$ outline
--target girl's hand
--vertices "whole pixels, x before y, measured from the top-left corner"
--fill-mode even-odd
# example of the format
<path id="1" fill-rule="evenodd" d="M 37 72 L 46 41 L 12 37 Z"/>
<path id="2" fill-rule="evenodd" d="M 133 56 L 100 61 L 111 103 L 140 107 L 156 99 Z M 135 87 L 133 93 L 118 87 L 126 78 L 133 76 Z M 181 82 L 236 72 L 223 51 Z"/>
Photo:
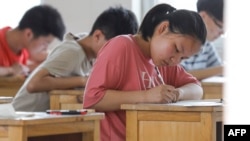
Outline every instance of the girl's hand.
<path id="1" fill-rule="evenodd" d="M 174 89 L 176 88 L 170 85 L 159 85 L 159 86 L 152 88 L 146 91 L 146 98 L 145 98 L 147 103 L 169 103 L 176 102 L 178 99 L 179 94 L 178 90 Z"/>

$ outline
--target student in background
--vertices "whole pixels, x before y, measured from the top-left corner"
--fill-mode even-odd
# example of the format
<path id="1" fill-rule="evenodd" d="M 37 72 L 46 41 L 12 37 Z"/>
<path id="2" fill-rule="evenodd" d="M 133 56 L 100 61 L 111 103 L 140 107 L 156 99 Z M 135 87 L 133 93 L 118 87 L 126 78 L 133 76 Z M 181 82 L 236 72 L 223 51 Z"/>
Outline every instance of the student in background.
<path id="1" fill-rule="evenodd" d="M 194 99 L 201 99 L 203 91 L 198 80 L 186 72 L 179 64 L 182 59 L 192 56 L 200 50 L 201 45 L 205 42 L 206 36 L 206 28 L 201 18 L 197 12 L 185 10 L 178 10 L 167 4 L 159 4 L 154 7 L 148 12 L 144 18 L 137 34 L 131 35 L 132 34 L 118 36 L 108 41 L 98 54 L 97 60 L 94 65 L 84 92 L 84 108 L 92 108 L 98 111 L 105 112 L 105 119 L 101 121 L 101 141 L 125 141 L 125 111 L 119 109 L 122 104 L 129 103 L 133 104 L 138 103 L 169 103 L 181 100 Z"/>
<path id="2" fill-rule="evenodd" d="M 221 75 L 223 74 L 223 67 L 220 56 L 211 42 L 218 38 L 222 33 L 223 35 L 223 7 L 224 3 L 223 0 L 198 0 L 197 3 L 197 8 L 198 12 L 202 18 L 206 26 L 207 32 L 207 40 L 203 47 L 201 51 L 195 55 L 189 58 L 182 61 L 181 64 L 186 70 L 198 79 L 201 80 L 212 76 Z"/>
<path id="3" fill-rule="evenodd" d="M 81 34 L 79 38 L 69 33 L 65 36 L 66 40 L 61 44 L 54 49 L 50 53 L 47 58 L 26 80 L 24 84 L 20 89 L 14 98 L 12 103 L 16 111 L 46 111 L 49 107 L 49 98 L 48 91 L 56 89 L 67 89 L 80 87 L 84 87 L 92 67 L 94 61 L 100 48 L 111 38 L 121 34 L 132 34 L 136 33 L 138 29 L 138 25 L 136 17 L 133 12 L 122 7 L 118 6 L 119 7 L 111 7 L 101 13 L 97 18 L 93 25 L 89 35 Z"/>
<path id="4" fill-rule="evenodd" d="M 15 29 L 8 26 L 0 29 L 0 76 L 21 75 L 27 75 L 31 71 L 39 64 L 44 61 L 47 55 L 47 48 L 50 43 L 54 40 L 54 38 L 62 39 L 65 32 L 65 26 L 62 18 L 59 12 L 54 8 L 48 5 L 39 5 L 33 7 L 25 12 L 18 25 Z"/>

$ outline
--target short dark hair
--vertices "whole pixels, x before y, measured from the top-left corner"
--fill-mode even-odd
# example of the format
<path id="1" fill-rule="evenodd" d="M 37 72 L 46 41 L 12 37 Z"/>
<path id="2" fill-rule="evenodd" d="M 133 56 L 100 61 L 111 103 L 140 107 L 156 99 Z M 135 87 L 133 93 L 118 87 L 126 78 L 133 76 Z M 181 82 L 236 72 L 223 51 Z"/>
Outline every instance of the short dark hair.
<path id="1" fill-rule="evenodd" d="M 205 11 L 209 14 L 214 17 L 218 20 L 222 22 L 223 22 L 223 12 L 224 4 L 224 0 L 198 0 L 196 5 L 197 7 L 197 11 L 199 12 L 201 11 Z"/>
<path id="2" fill-rule="evenodd" d="M 61 40 L 63 39 L 63 36 L 65 32 L 65 26 L 62 18 L 60 14 L 56 9 L 51 6 L 47 5 L 39 5 L 33 7 L 27 11 L 25 13 L 20 21 L 18 26 L 17 28 L 21 30 L 25 29 L 26 28 L 31 28 L 31 29 L 34 34 L 35 38 L 41 36 L 46 36 L 50 34 L 51 34 Z"/>
<path id="3" fill-rule="evenodd" d="M 134 34 L 137 32 L 138 28 L 138 23 L 135 14 L 131 11 L 122 7 L 123 6 L 119 6 L 115 7 L 111 7 L 102 12 L 97 18 L 94 23 L 90 32 L 90 36 L 91 35 L 95 32 L 94 31 L 98 29 L 102 31 L 106 39 L 108 40 L 118 35 L 125 34 Z"/>
<path id="4" fill-rule="evenodd" d="M 170 32 L 175 33 L 187 35 L 189 35 L 201 41 L 202 44 L 204 44 L 206 40 L 206 34 L 207 34 L 205 25 L 201 17 L 197 12 L 188 10 L 176 10 L 175 8 L 168 4 L 158 4 L 148 11 L 142 22 L 142 23 L 139 29 L 139 33 L 141 33 L 144 40 L 148 41 L 148 39 L 152 37 L 155 29 L 157 25 L 164 21 L 169 21 L 169 28 Z"/>

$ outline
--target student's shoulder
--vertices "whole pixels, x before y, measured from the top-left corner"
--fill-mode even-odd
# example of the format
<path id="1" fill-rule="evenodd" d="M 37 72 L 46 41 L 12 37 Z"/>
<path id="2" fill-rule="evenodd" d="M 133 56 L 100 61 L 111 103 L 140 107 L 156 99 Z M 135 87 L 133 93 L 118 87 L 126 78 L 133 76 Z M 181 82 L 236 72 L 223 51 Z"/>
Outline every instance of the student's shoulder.
<path id="1" fill-rule="evenodd" d="M 99 52 L 99 54 L 106 53 L 110 54 L 111 53 L 116 55 L 120 54 L 124 54 L 124 52 L 126 52 L 131 49 L 134 43 L 131 38 L 131 35 L 119 35 L 115 37 L 114 37 L 107 41 L 107 43 L 103 46 Z"/>
<path id="2" fill-rule="evenodd" d="M 125 34 L 123 35 L 119 35 L 115 37 L 114 37 L 110 40 L 114 40 L 125 41 L 133 41 L 133 35 L 131 34 Z"/>
<path id="3" fill-rule="evenodd" d="M 135 44 L 135 42 L 133 36 L 134 35 L 129 34 L 127 35 L 119 35 L 110 39 L 107 43 L 108 44 L 115 45 L 119 45 L 120 48 L 130 46 L 134 44 Z"/>
<path id="4" fill-rule="evenodd" d="M 83 50 L 82 49 L 77 42 L 71 41 L 64 41 L 59 45 L 54 48 L 54 49 L 49 52 L 49 56 L 48 57 L 54 56 L 53 57 L 57 56 L 61 56 L 62 55 L 66 56 L 70 55 L 71 56 L 75 56 L 75 57 L 83 54 Z"/>
<path id="5" fill-rule="evenodd" d="M 55 50 L 81 50 L 81 46 L 76 42 L 78 41 L 72 40 L 64 40 L 64 41 L 59 44 L 59 45 L 55 47 Z"/>

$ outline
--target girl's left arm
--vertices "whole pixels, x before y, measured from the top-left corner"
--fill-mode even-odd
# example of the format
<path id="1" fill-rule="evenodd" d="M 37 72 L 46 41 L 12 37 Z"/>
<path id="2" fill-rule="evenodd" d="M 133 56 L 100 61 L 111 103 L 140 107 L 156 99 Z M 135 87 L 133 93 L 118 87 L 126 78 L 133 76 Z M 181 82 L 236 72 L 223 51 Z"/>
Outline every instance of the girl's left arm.
<path id="1" fill-rule="evenodd" d="M 203 95 L 203 90 L 201 86 L 197 84 L 193 83 L 189 83 L 187 84 L 182 86 L 178 88 L 177 89 L 179 93 L 178 101 L 185 100 L 192 100 L 201 99 Z"/>

